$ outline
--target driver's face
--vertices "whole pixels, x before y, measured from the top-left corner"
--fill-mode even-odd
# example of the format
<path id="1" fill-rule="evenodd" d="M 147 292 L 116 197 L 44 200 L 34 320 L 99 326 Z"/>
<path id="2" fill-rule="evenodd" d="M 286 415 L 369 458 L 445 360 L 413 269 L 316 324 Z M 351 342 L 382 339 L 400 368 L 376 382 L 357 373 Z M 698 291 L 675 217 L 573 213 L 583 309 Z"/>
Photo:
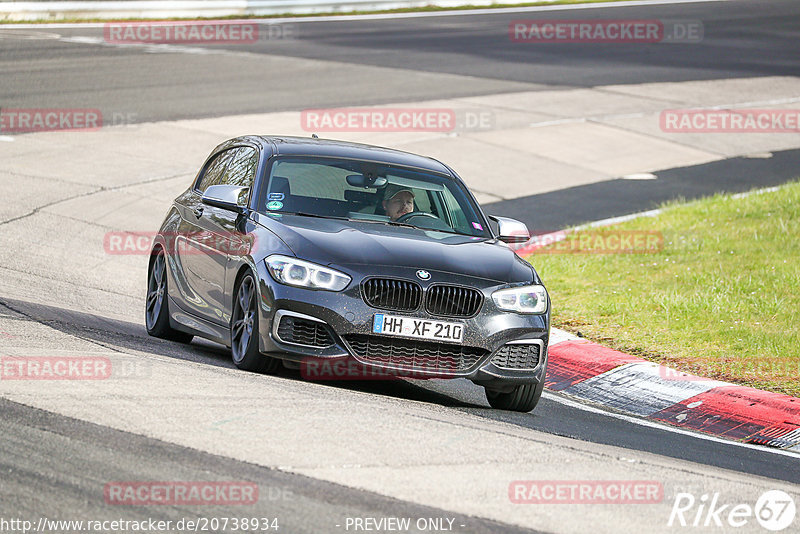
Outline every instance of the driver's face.
<path id="1" fill-rule="evenodd" d="M 383 206 L 388 216 L 389 216 L 393 222 L 403 215 L 412 212 L 414 208 L 414 198 L 412 194 L 406 191 L 402 191 L 387 201 L 383 200 Z"/>

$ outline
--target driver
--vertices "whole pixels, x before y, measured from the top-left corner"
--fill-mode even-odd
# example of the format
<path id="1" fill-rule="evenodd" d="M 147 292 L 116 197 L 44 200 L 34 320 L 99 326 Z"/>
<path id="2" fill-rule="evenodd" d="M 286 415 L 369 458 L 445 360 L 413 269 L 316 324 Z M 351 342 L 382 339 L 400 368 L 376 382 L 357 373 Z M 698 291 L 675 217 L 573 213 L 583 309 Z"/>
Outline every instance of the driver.
<path id="1" fill-rule="evenodd" d="M 410 188 L 394 184 L 391 184 L 386 187 L 383 203 L 383 207 L 387 215 L 394 221 L 406 214 L 414 211 L 414 193 Z"/>

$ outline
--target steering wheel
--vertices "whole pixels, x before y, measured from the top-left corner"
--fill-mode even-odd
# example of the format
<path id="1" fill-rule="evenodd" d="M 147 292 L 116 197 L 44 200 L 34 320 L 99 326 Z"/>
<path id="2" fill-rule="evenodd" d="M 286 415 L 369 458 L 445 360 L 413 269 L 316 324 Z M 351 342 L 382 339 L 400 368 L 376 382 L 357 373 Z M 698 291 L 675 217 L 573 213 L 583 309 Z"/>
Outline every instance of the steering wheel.
<path id="1" fill-rule="evenodd" d="M 396 222 L 404 223 L 416 217 L 421 218 L 412 224 L 420 229 L 435 230 L 448 232 L 452 232 L 452 228 L 448 226 L 446 222 L 431 213 L 419 211 L 415 211 L 405 214 L 398 218 Z"/>
<path id="2" fill-rule="evenodd" d="M 440 221 L 441 219 L 430 213 L 425 212 L 421 211 L 413 211 L 399 217 L 396 222 L 404 223 L 413 217 L 422 216 L 432 218 Z"/>

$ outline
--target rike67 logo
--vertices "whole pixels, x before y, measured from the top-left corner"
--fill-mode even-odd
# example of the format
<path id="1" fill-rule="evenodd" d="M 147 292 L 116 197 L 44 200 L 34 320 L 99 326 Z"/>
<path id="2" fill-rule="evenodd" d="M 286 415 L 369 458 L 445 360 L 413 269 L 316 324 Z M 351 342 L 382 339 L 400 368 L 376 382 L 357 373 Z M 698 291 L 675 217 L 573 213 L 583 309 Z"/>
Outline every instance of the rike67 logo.
<path id="1" fill-rule="evenodd" d="M 667 527 L 721 527 L 728 531 L 731 527 L 736 528 L 752 525 L 754 520 L 766 530 L 774 532 L 782 531 L 793 525 L 796 513 L 796 506 L 793 497 L 781 490 L 769 490 L 760 496 L 754 506 L 742 503 L 735 504 L 720 502 L 720 493 L 704 494 L 698 498 L 689 493 L 677 493 L 667 525 Z"/>

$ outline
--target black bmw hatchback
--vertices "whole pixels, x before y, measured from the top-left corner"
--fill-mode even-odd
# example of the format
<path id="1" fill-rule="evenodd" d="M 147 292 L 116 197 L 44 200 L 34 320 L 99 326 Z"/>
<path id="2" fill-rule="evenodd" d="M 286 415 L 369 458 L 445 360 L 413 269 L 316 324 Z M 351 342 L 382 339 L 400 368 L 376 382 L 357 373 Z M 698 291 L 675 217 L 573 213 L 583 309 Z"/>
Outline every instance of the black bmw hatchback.
<path id="1" fill-rule="evenodd" d="M 515 254 L 508 244 L 528 240 L 528 229 L 521 223 L 504 217 L 486 216 L 469 190 L 449 166 L 430 158 L 374 146 L 312 138 L 247 136 L 229 140 L 213 150 L 190 187 L 174 201 L 154 241 L 149 263 L 145 319 L 149 335 L 186 342 L 196 335 L 230 346 L 234 363 L 243 370 L 272 373 L 284 366 L 310 369 L 339 362 L 364 371 L 364 377 L 393 375 L 420 378 L 466 378 L 484 387 L 491 407 L 528 412 L 536 406 L 544 385 L 550 327 L 550 298 L 534 268 Z"/>

